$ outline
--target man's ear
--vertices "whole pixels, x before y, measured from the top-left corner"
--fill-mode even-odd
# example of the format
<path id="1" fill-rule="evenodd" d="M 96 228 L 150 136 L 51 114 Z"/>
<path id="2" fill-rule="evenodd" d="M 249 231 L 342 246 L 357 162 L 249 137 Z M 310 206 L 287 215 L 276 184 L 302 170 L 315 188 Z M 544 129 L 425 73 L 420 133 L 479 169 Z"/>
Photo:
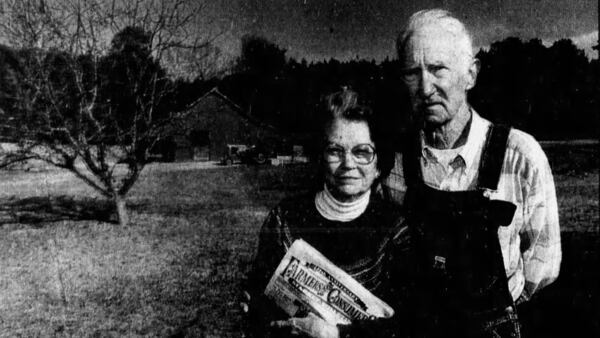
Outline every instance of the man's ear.
<path id="1" fill-rule="evenodd" d="M 466 89 L 469 90 L 473 88 L 475 86 L 478 73 L 479 73 L 480 67 L 480 62 L 477 58 L 473 58 L 468 68 L 467 73 L 467 84 Z"/>

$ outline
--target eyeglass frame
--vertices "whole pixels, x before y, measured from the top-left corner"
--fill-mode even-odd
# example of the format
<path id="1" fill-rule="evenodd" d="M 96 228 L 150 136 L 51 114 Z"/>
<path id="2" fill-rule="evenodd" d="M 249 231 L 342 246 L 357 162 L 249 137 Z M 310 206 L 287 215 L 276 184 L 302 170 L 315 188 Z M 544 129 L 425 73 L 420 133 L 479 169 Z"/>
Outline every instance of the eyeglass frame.
<path id="1" fill-rule="evenodd" d="M 373 163 L 373 162 L 377 156 L 377 154 L 375 146 L 368 143 L 358 144 L 350 149 L 346 149 L 340 145 L 335 143 L 329 144 L 323 149 L 323 155 L 325 162 L 330 163 L 341 163 L 345 157 L 347 153 L 351 153 L 354 163 L 361 165 L 367 165 Z M 369 147 L 372 152 L 372 158 L 366 162 L 362 162 L 353 152 L 356 148 L 361 146 L 365 146 Z M 332 147 L 338 148 L 337 150 L 343 150 L 343 154 L 339 151 L 338 151 L 337 160 L 328 160 L 326 152 L 328 148 L 334 148 Z"/>

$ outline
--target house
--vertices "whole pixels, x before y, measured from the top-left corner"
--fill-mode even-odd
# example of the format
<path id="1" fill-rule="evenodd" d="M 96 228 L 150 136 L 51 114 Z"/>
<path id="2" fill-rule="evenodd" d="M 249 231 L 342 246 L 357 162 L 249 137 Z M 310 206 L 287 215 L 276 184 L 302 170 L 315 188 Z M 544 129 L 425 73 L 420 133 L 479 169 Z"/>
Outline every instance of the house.
<path id="1" fill-rule="evenodd" d="M 220 160 L 228 153 L 228 145 L 234 144 L 243 145 L 254 145 L 262 143 L 276 143 L 282 139 L 278 131 L 271 126 L 263 123 L 247 115 L 243 109 L 223 94 L 215 87 L 190 105 L 188 109 L 174 115 L 170 144 L 171 152 L 169 159 L 177 161 L 215 161 Z"/>

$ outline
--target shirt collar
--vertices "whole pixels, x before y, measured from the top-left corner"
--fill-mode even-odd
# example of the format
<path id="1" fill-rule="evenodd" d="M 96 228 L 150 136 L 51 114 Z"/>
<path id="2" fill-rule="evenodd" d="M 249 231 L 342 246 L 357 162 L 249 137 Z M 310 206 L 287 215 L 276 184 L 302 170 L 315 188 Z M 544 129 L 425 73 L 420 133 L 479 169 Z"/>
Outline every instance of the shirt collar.
<path id="1" fill-rule="evenodd" d="M 471 107 L 471 122 L 469 125 L 469 131 L 467 136 L 467 140 L 464 146 L 457 156 L 465 163 L 465 170 L 471 168 L 480 149 L 482 149 L 486 138 L 487 131 L 489 127 L 489 122 L 479 116 L 477 112 Z M 423 131 L 421 129 L 420 138 L 422 156 L 427 159 L 431 159 L 433 155 L 429 149 L 430 147 L 425 144 L 425 136 Z"/>
<path id="2" fill-rule="evenodd" d="M 465 145 L 459 155 L 462 157 L 465 162 L 467 170 L 472 167 L 480 151 L 483 147 L 486 140 L 488 128 L 490 123 L 484 119 L 480 117 L 476 111 L 471 108 L 472 116 L 470 126 L 470 128 Z"/>

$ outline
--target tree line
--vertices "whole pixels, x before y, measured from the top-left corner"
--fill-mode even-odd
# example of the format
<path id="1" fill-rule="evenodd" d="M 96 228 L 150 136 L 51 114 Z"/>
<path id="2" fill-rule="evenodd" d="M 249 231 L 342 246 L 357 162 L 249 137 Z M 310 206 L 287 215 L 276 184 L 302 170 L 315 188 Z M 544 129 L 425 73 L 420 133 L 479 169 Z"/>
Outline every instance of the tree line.
<path id="1" fill-rule="evenodd" d="M 531 133 L 539 139 L 596 138 L 598 128 L 598 103 L 600 91 L 598 59 L 589 60 L 569 39 L 559 40 L 547 47 L 538 39 L 524 41 L 514 37 L 509 37 L 479 51 L 476 56 L 482 63 L 476 86 L 469 94 L 469 101 L 481 115 L 496 122 L 508 124 Z M 366 101 L 374 107 L 377 112 L 402 129 L 409 125 L 410 119 L 406 93 L 400 80 L 400 66 L 397 60 L 387 59 L 381 62 L 357 59 L 343 62 L 333 59 L 309 63 L 304 60 L 299 61 L 285 56 L 286 51 L 264 38 L 248 36 L 242 40 L 242 52 L 235 71 L 220 81 L 221 89 L 246 108 L 248 113 L 291 132 L 303 134 L 311 130 L 315 120 L 315 109 L 322 95 L 338 90 L 342 86 L 347 85 L 364 94 Z"/>

